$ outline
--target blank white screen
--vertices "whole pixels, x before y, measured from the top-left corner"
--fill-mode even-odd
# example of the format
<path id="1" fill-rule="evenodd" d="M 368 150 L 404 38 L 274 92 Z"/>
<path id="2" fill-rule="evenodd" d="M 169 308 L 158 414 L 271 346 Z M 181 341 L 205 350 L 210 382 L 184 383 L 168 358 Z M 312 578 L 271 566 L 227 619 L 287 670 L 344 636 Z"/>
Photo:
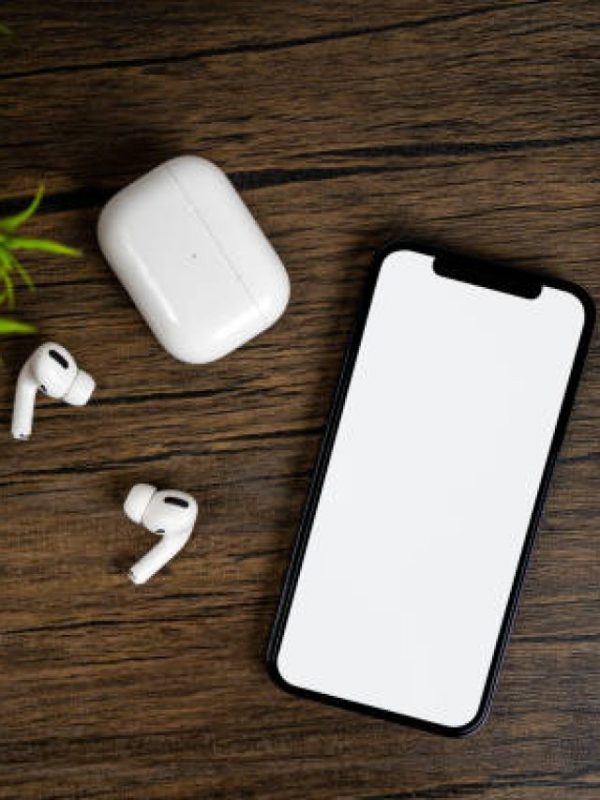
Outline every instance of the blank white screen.
<path id="1" fill-rule="evenodd" d="M 431 257 L 403 250 L 388 256 L 381 269 L 277 660 L 277 668 L 288 684 L 451 727 L 466 725 L 476 717 L 584 321 L 582 303 L 568 292 L 546 287 L 533 301 L 435 275 Z"/>

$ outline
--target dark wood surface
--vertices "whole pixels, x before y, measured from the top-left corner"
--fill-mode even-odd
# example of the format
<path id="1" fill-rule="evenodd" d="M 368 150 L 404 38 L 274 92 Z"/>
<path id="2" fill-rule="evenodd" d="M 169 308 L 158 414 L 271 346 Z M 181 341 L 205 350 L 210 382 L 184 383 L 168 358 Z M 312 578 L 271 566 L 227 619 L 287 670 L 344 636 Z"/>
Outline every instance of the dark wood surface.
<path id="1" fill-rule="evenodd" d="M 302 2 L 17 2 L 0 5 L 0 19 L 14 29 L 0 60 L 0 212 L 19 209 L 43 178 L 49 194 L 28 232 L 78 244 L 86 253 L 79 262 L 28 256 L 39 290 L 19 295 L 20 315 L 38 325 L 41 337 L 61 341 L 99 381 L 93 404 L 79 411 L 45 399 L 39 402 L 32 441 L 11 443 L 9 424 L 15 375 L 35 341 L 4 339 L 0 407 L 2 431 L 0 573 L 0 795 L 1 799 L 392 798 L 411 800 L 591 800 L 600 796 L 599 500 L 598 441 L 600 357 L 594 344 L 555 476 L 490 722 L 478 735 L 460 742 L 444 739 L 287 696 L 269 682 L 263 662 L 266 639 L 346 339 L 374 249 L 394 235 L 414 237 L 578 281 L 600 300 L 600 6 L 596 0 Z M 163 159 L 184 152 L 203 154 L 228 171 L 289 269 L 293 288 L 290 309 L 275 328 L 224 360 L 203 368 L 184 366 L 161 351 L 98 253 L 93 225 L 109 194 Z M 125 491 L 138 480 L 190 490 L 200 501 L 200 518 L 193 541 L 166 574 L 135 590 L 123 573 L 150 541 L 120 511 Z"/>

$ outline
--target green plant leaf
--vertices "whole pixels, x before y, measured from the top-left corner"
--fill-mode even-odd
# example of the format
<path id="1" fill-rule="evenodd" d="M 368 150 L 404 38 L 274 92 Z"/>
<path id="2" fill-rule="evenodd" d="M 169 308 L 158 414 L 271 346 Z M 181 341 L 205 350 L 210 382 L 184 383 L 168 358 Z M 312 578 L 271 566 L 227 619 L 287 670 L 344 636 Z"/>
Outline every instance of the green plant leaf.
<path id="1" fill-rule="evenodd" d="M 12 269 L 11 258 L 11 254 L 0 244 L 0 273 L 6 270 L 9 271 Z"/>
<path id="2" fill-rule="evenodd" d="M 15 303 L 14 296 L 14 285 L 10 274 L 13 268 L 12 257 L 10 253 L 2 248 L 0 248 L 0 278 L 4 285 L 4 290 L 0 296 L 0 303 L 6 302 L 10 308 L 14 308 Z"/>
<path id="3" fill-rule="evenodd" d="M 18 236 L 14 235 L 18 230 L 38 209 L 44 193 L 44 186 L 40 185 L 33 199 L 25 209 L 17 214 L 0 219 L 0 305 L 5 304 L 11 309 L 15 307 L 15 273 L 30 290 L 35 289 L 34 283 L 28 271 L 16 256 L 14 251 L 38 251 L 65 256 L 78 256 L 82 253 L 77 249 L 52 240 Z M 10 324 L 11 330 L 0 328 L 0 334 L 7 332 L 24 333 L 32 332 L 34 328 L 18 321 L 4 319 L 5 325 Z"/>
<path id="4" fill-rule="evenodd" d="M 35 332 L 36 330 L 35 326 L 17 320 L 4 317 L 0 317 L 0 335 L 15 334 L 30 334 Z"/>
<path id="5" fill-rule="evenodd" d="M 15 250 L 34 250 L 63 255 L 72 256 L 81 256 L 81 250 L 50 240 L 20 237 L 14 237 L 5 237 L 5 245 L 8 249 Z"/>
<path id="6" fill-rule="evenodd" d="M 28 272 L 13 253 L 10 253 L 10 258 L 13 266 L 29 290 L 34 290 L 35 288 L 34 282 Z"/>
<path id="7" fill-rule="evenodd" d="M 14 286 L 12 279 L 7 271 L 0 276 L 4 284 L 4 291 L 1 296 L 2 302 L 6 302 L 9 308 L 11 309 L 15 308 Z"/>
<path id="8" fill-rule="evenodd" d="M 40 184 L 34 197 L 26 209 L 14 215 L 0 219 L 0 230 L 7 232 L 14 232 L 36 212 L 40 204 L 44 194 L 44 185 Z"/>
<path id="9" fill-rule="evenodd" d="M 12 35 L 12 31 L 5 25 L 1 23 L 0 24 L 0 34 L 8 35 Z"/>

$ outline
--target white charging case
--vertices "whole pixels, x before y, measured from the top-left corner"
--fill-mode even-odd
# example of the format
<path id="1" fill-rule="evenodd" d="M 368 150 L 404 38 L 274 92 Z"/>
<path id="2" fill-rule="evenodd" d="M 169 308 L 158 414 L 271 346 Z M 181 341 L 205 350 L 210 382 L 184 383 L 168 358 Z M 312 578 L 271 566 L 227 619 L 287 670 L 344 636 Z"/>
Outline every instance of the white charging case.
<path id="1" fill-rule="evenodd" d="M 163 163 L 116 194 L 102 210 L 98 224 L 98 240 L 106 259 L 129 293 L 133 301 L 163 347 L 176 358 L 188 363 L 206 363 L 225 356 L 272 325 L 285 310 L 290 294 L 289 280 L 283 264 L 224 172 L 210 161 L 194 156 L 182 156 Z"/>

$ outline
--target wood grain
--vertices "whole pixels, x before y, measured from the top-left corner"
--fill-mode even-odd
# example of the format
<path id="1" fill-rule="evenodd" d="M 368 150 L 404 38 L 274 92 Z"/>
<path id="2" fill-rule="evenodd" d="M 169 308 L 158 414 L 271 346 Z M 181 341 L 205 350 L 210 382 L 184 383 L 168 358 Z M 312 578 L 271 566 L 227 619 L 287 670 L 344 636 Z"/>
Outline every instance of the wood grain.
<path id="1" fill-rule="evenodd" d="M 64 342 L 99 381 L 94 402 L 83 411 L 41 400 L 31 443 L 11 443 L 8 432 L 15 375 L 34 342 L 3 339 L 4 377 L 0 386 L 0 424 L 2 428 L 0 580 L 0 797 L 4 799 L 389 798 L 412 800 L 591 800 L 600 796 L 599 476 L 598 445 L 600 358 L 595 339 L 565 445 L 558 466 L 490 723 L 473 739 L 450 741 L 286 696 L 271 684 L 262 665 L 266 639 L 345 343 L 374 249 L 395 235 L 410 236 L 575 280 L 600 299 L 600 72 L 600 6 L 593 0 L 308 2 L 227 0 L 223 2 L 52 3 L 7 1 L 0 14 L 16 35 L 3 46 L 0 70 L 0 212 L 18 209 L 42 178 L 49 194 L 30 231 L 80 245 L 87 255 L 78 262 L 29 257 L 39 291 L 19 294 L 21 315 L 38 325 L 41 336 Z M 275 328 L 220 363 L 196 369 L 177 363 L 160 350 L 98 253 L 93 230 L 100 206 L 113 191 L 163 159 L 183 151 L 206 155 L 227 169 L 288 267 L 294 289 L 289 310 Z M 119 506 L 129 486 L 138 479 L 183 488 L 199 497 L 200 517 L 195 538 L 167 573 L 135 592 L 124 578 L 124 569 L 148 544 L 145 534 L 124 519 Z"/>

